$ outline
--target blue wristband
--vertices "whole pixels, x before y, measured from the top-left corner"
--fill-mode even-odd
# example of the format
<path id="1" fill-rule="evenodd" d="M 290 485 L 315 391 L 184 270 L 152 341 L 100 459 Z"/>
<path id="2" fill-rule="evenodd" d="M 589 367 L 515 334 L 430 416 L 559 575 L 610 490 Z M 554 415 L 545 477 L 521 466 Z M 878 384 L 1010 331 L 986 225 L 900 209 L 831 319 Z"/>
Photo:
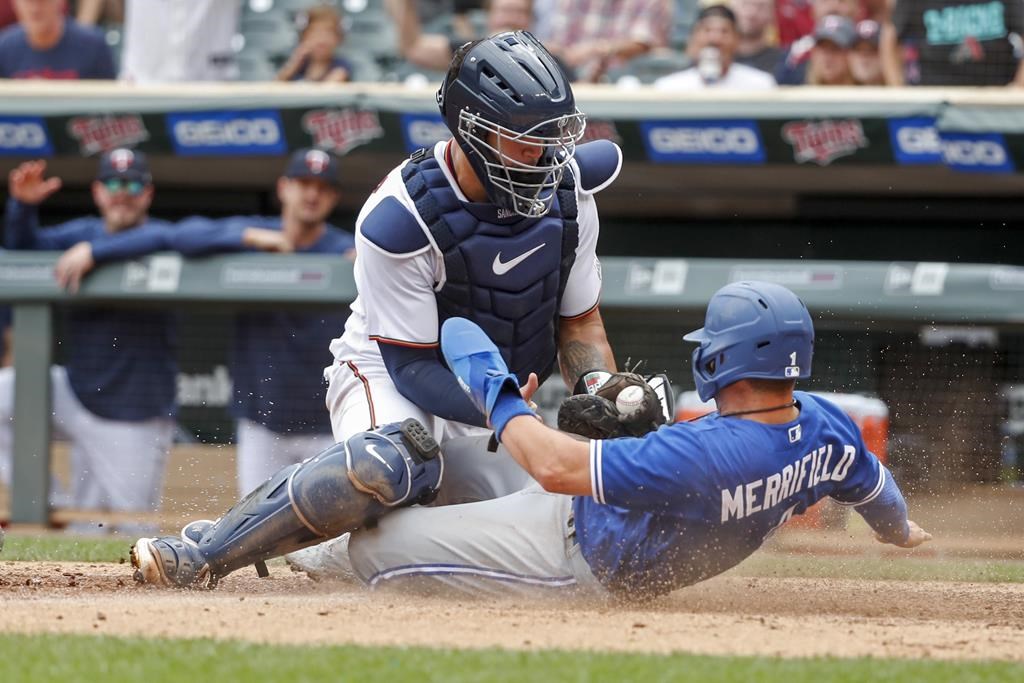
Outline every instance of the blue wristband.
<path id="1" fill-rule="evenodd" d="M 509 422 L 512 418 L 522 415 L 536 416 L 522 397 L 518 387 L 514 381 L 505 381 L 494 402 L 489 418 L 492 427 L 495 431 L 495 435 L 500 443 L 502 433 Z"/>

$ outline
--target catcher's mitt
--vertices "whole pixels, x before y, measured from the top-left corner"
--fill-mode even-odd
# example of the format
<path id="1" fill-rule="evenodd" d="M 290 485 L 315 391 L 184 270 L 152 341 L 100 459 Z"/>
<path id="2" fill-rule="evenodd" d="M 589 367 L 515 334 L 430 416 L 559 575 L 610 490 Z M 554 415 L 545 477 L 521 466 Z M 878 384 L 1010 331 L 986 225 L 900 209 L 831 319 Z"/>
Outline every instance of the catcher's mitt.
<path id="1" fill-rule="evenodd" d="M 560 406 L 558 416 L 558 429 L 596 439 L 611 438 L 622 436 L 641 436 L 656 429 L 667 421 L 661 399 L 645 378 L 633 372 L 611 373 L 600 371 L 592 371 L 582 375 L 576 386 L 577 394 L 566 399 Z M 642 397 L 638 407 L 634 405 L 629 413 L 625 414 L 615 403 L 620 394 L 628 387 L 641 387 Z"/>

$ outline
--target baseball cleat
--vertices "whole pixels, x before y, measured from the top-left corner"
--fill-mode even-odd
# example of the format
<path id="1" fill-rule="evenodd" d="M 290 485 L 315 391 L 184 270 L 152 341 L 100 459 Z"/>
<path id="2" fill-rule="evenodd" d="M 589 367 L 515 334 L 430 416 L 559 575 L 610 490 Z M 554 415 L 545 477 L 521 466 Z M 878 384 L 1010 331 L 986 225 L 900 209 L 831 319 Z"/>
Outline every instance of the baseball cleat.
<path id="1" fill-rule="evenodd" d="M 293 572 L 306 574 L 309 578 L 317 582 L 326 581 L 347 581 L 358 582 L 348 558 L 348 549 L 349 533 L 322 543 L 286 554 L 284 558 L 289 567 Z"/>
<path id="2" fill-rule="evenodd" d="M 501 389 L 510 381 L 518 391 L 518 380 L 510 374 L 507 366 L 496 346 L 478 325 L 467 319 L 455 317 L 445 321 L 441 330 L 441 350 L 449 367 L 458 380 L 460 385 L 484 415 L 489 416 Z"/>
<path id="3" fill-rule="evenodd" d="M 139 583 L 160 585 L 180 588 L 195 587 L 208 577 L 209 569 L 207 564 L 196 546 L 177 537 L 164 537 L 160 538 L 141 538 L 132 546 L 130 554 L 131 563 L 135 570 L 133 577 Z"/>

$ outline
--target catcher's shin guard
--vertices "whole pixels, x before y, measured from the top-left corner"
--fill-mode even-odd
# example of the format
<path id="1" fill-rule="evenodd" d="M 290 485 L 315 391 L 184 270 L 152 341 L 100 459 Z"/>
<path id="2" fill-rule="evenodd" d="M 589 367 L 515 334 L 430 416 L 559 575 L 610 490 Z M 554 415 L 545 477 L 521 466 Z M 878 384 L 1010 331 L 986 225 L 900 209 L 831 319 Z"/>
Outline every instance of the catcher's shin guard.
<path id="1" fill-rule="evenodd" d="M 263 561 L 366 526 L 396 507 L 428 502 L 436 495 L 443 473 L 443 460 L 436 442 L 419 422 L 411 419 L 358 434 L 303 463 L 286 467 L 243 499 L 205 531 L 197 543 L 187 535 L 157 539 L 140 539 L 131 551 L 138 581 L 185 587 L 207 582 L 211 585 L 234 570 L 255 563 L 259 569 Z"/>

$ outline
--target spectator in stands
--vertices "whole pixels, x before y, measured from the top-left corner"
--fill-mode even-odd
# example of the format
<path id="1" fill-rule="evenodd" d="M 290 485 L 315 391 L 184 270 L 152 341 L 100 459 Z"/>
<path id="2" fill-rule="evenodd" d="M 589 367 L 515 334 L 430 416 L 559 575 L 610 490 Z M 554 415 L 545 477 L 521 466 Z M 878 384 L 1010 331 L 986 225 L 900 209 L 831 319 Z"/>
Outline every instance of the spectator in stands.
<path id="1" fill-rule="evenodd" d="M 885 78 L 888 85 L 975 86 L 1024 85 L 1024 72 L 1021 68 L 1022 35 L 1024 31 L 1024 4 L 1019 0 L 959 0 L 955 4 L 944 0 L 895 0 L 890 21 L 883 26 L 880 50 Z M 917 55 L 916 62 L 906 59 L 905 50 Z"/>
<path id="2" fill-rule="evenodd" d="M 621 66 L 634 57 L 644 54 L 655 48 L 667 46 L 672 17 L 672 3 L 668 0 L 556 0 L 545 32 L 537 36 L 579 82 L 598 82 L 609 68 Z"/>
<path id="3" fill-rule="evenodd" d="M 80 24 L 92 26 L 106 24 L 122 25 L 124 18 L 124 0 L 78 0 L 76 8 L 76 19 Z"/>
<path id="4" fill-rule="evenodd" d="M 830 15 L 819 21 L 814 33 L 815 44 L 811 51 L 806 72 L 806 81 L 807 85 L 826 86 L 849 86 L 855 84 L 850 70 L 849 54 L 856 38 L 856 31 L 854 23 L 845 17 L 837 15 Z"/>
<path id="5" fill-rule="evenodd" d="M 412 64 L 429 70 L 442 71 L 447 70 L 456 49 L 466 42 L 505 31 L 530 30 L 532 19 L 532 0 L 486 0 L 484 4 L 487 12 L 485 32 L 486 36 L 474 35 L 468 37 L 453 24 L 449 33 L 424 33 L 420 22 L 415 0 L 386 0 L 386 6 L 398 28 L 400 50 L 403 57 Z"/>
<path id="6" fill-rule="evenodd" d="M 834 14 L 845 16 L 855 21 L 864 17 L 864 0 L 776 0 L 776 12 L 780 44 L 785 48 L 805 37 L 811 36 L 817 23 L 826 16 Z M 883 3 L 887 0 L 875 0 Z"/>
<path id="7" fill-rule="evenodd" d="M 851 76 L 857 85 L 872 86 L 881 86 L 885 85 L 879 48 L 880 24 L 872 19 L 866 19 L 857 23 L 855 40 L 848 56 Z"/>
<path id="8" fill-rule="evenodd" d="M 80 306 L 71 308 L 67 314 L 66 365 L 51 368 L 53 428 L 71 442 L 71 505 L 80 508 L 127 512 L 155 512 L 159 507 L 165 465 L 174 430 L 176 379 L 176 317 L 171 313 L 154 309 L 118 310 Z M 38 205 L 61 188 L 60 178 L 45 178 L 46 161 L 30 161 L 17 166 L 9 175 L 9 196 L 5 213 L 5 247 L 13 249 L 66 250 L 73 254 L 88 249 L 94 262 L 102 263 L 113 254 L 89 246 L 89 241 L 111 233 L 139 235 L 169 229 L 169 224 L 148 218 L 154 190 L 145 156 L 129 149 L 116 149 L 104 155 L 91 191 L 101 217 L 83 217 L 52 228 L 38 228 Z M 9 472 L 14 379 L 12 367 L 0 370 L 0 477 Z M 77 287 L 58 269 L 57 282 L 73 291 Z M 123 531 L 139 532 L 139 525 L 120 525 Z"/>
<path id="9" fill-rule="evenodd" d="M 807 63 L 811 55 L 811 51 L 816 43 L 813 32 L 817 26 L 826 16 L 837 15 L 856 21 L 862 18 L 863 11 L 859 0 L 810 0 L 808 21 L 805 32 L 795 38 L 775 72 L 776 81 L 781 85 L 801 85 L 805 82 Z M 783 24 L 779 23 L 780 36 L 783 32 Z M 805 26 L 801 19 L 800 26 Z"/>
<path id="10" fill-rule="evenodd" d="M 13 0 L 0 0 L 0 29 L 2 29 L 17 22 L 17 18 L 14 12 L 12 4 Z"/>
<path id="11" fill-rule="evenodd" d="M 811 0 L 775 0 L 776 21 L 780 46 L 784 49 L 788 49 L 791 44 L 812 32 L 814 27 L 814 20 L 811 8 Z"/>
<path id="12" fill-rule="evenodd" d="M 237 420 L 237 459 L 239 492 L 243 494 L 252 490 L 281 468 L 303 460 L 333 444 L 322 369 L 332 361 L 327 347 L 344 327 L 348 312 L 294 312 L 281 309 L 241 313 L 236 316 L 231 361 L 233 387 L 232 414 Z M 239 216 L 218 220 L 194 217 L 161 232 L 148 232 L 144 235 L 102 235 L 92 242 L 92 248 L 120 259 L 136 257 L 154 251 L 169 249 L 193 256 L 216 252 L 251 251 L 343 254 L 354 259 L 354 236 L 325 222 L 339 201 L 337 160 L 322 150 L 304 149 L 294 153 L 276 187 L 282 209 L 279 217 Z M 87 249 L 80 254 L 65 256 L 57 266 L 65 278 L 77 283 L 94 265 Z"/>
<path id="13" fill-rule="evenodd" d="M 724 5 L 711 5 L 701 10 L 693 27 L 687 50 L 695 62 L 695 66 L 660 78 L 653 83 L 655 88 L 668 91 L 689 91 L 709 88 L 747 90 L 764 90 L 774 88 L 776 84 L 772 76 L 760 70 L 734 61 L 734 57 L 739 41 L 735 13 Z"/>
<path id="14" fill-rule="evenodd" d="M 138 84 L 197 81 L 221 81 L 238 79 L 238 70 L 232 40 L 238 32 L 242 0 L 126 0 L 122 58 L 121 81 Z"/>
<path id="15" fill-rule="evenodd" d="M 112 54 L 102 34 L 97 30 L 82 26 L 73 20 L 65 17 L 65 0 L 14 0 L 13 6 L 19 23 L 0 32 L 0 78 L 27 79 L 31 78 L 54 79 L 111 79 L 116 76 Z"/>
<path id="16" fill-rule="evenodd" d="M 332 6 L 317 6 L 299 14 L 296 20 L 300 33 L 299 43 L 290 57 L 277 74 L 277 81 L 344 82 L 351 80 L 352 68 L 348 62 L 335 54 L 344 39 L 344 30 L 341 17 Z"/>
<path id="17" fill-rule="evenodd" d="M 783 50 L 774 44 L 775 36 L 775 17 L 773 0 L 731 0 L 729 5 L 735 14 L 739 39 L 735 57 L 736 62 L 773 74 L 783 57 Z"/>

